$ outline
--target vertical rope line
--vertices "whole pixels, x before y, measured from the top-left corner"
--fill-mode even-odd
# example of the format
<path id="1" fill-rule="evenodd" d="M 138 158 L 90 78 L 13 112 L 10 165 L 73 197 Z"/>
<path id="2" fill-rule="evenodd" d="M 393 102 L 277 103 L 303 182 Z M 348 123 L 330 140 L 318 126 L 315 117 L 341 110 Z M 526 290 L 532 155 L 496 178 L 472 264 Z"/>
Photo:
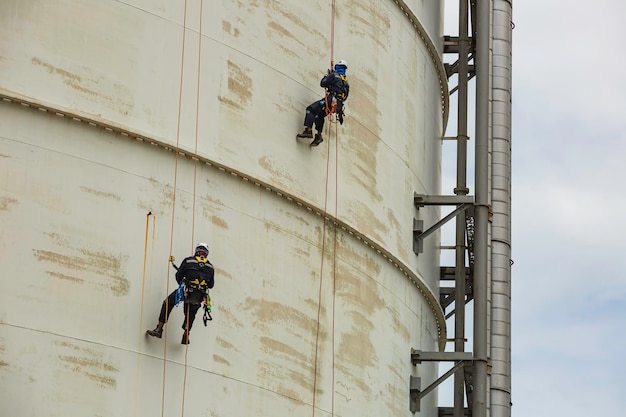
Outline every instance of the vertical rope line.
<path id="1" fill-rule="evenodd" d="M 187 0 L 184 0 L 182 38 L 179 89 L 176 142 L 175 159 L 173 181 L 172 206 L 170 240 L 169 254 L 172 255 L 173 247 L 173 239 L 175 219 L 176 196 L 177 188 L 177 178 L 179 151 L 181 123 L 182 98 L 183 90 L 184 68 L 186 29 L 187 5 Z M 165 387 L 166 376 L 167 336 L 167 325 L 164 332 L 164 341 L 162 389 L 162 398 L 161 415 L 164 417 Z M 169 291 L 170 269 L 168 264 L 167 268 L 165 305 L 166 313 L 169 309 Z"/>
<path id="2" fill-rule="evenodd" d="M 202 28 L 203 16 L 203 1 L 200 0 L 199 21 L 198 61 L 197 70 L 196 99 L 195 142 L 194 153 L 198 154 L 199 128 L 199 109 L 200 91 L 201 69 Z M 194 158 L 193 192 L 192 205 L 191 240 L 191 245 L 194 246 L 195 232 L 195 219 L 196 201 L 197 179 L 197 170 L 198 160 Z M 185 347 L 184 366 L 183 388 L 181 410 L 181 416 L 184 416 L 184 411 L 186 390 L 188 355 L 189 344 L 187 343 Z M 185 324 L 184 337 L 189 338 L 189 320 L 190 304 L 184 304 L 185 309 Z"/>
<path id="3" fill-rule="evenodd" d="M 198 154 L 199 133 L 199 112 L 200 94 L 201 72 L 201 60 L 202 38 L 202 25 L 203 21 L 202 17 L 203 13 L 203 0 L 200 0 L 200 8 L 199 15 L 200 13 L 199 31 L 198 54 L 197 79 L 196 92 L 196 99 L 195 142 L 195 146 L 194 150 L 195 154 Z M 198 159 L 194 159 L 194 179 L 193 194 L 192 217 L 192 223 L 191 244 L 194 245 L 195 237 L 195 218 L 196 196 L 197 174 Z"/>
<path id="4" fill-rule="evenodd" d="M 183 388 L 183 393 L 181 407 L 181 417 L 184 416 L 185 400 L 186 387 L 187 373 L 188 345 L 187 343 L 186 345 L 184 359 L 184 365 Z M 189 316 L 190 304 L 184 302 L 183 306 L 185 313 L 185 328 L 183 337 L 185 337 L 188 339 L 185 341 L 189 342 L 189 332 L 188 334 L 189 326 Z"/>
<path id="5" fill-rule="evenodd" d="M 312 416 L 315 416 L 316 393 L 317 385 L 318 358 L 321 305 L 323 274 L 325 247 L 326 217 L 327 219 L 328 189 L 329 166 L 330 158 L 330 145 L 327 143 L 327 152 L 326 171 L 323 222 L 322 243 L 320 274 L 320 280 L 318 296 L 318 302 L 317 323 L 315 349 L 314 372 L 313 397 L 312 406 Z M 335 8 L 335 0 L 333 0 L 331 12 L 331 71 L 333 66 L 334 44 L 334 30 Z M 333 348 L 333 386 L 334 384 L 334 346 Z M 334 345 L 334 316 L 333 318 L 333 347 Z M 326 93 L 326 105 L 328 111 L 328 103 L 327 99 L 328 95 Z M 334 305 L 333 307 L 333 317 L 334 315 Z M 334 400 L 334 391 L 333 393 L 333 402 Z M 329 133 L 331 129 L 327 129 Z"/>
<path id="6" fill-rule="evenodd" d="M 334 236 L 333 259 L 333 294 L 332 303 L 332 386 L 331 409 L 331 416 L 334 416 L 335 390 L 335 316 L 336 294 L 336 275 L 337 253 L 337 222 L 334 222 Z M 335 193 L 335 210 L 334 215 L 335 219 L 338 219 L 338 167 L 339 163 L 338 146 L 338 128 L 336 123 L 335 126 Z"/>
<path id="7" fill-rule="evenodd" d="M 330 45 L 331 69 L 332 71 L 332 67 L 334 60 L 334 33 L 335 13 L 335 0 L 332 0 L 331 21 L 331 41 Z"/>
<path id="8" fill-rule="evenodd" d="M 137 352 L 140 352 L 142 338 L 144 334 L 141 330 L 142 329 L 145 294 L 145 286 L 147 265 L 148 251 L 150 216 L 153 216 L 153 224 L 155 217 L 151 212 L 148 212 L 146 216 L 145 233 L 144 248 L 143 263 L 142 278 L 141 297 L 140 306 L 138 339 Z M 139 377 L 141 365 L 141 359 L 142 355 L 138 354 L 136 370 L 136 376 L 135 389 L 137 390 L 139 384 Z M 136 391 L 134 406 L 134 415 L 137 415 L 137 400 L 138 396 Z M 152 264 L 152 255 L 150 264 Z M 154 242 L 154 235 L 153 240 Z"/>
<path id="9" fill-rule="evenodd" d="M 332 359 L 331 363 L 332 367 L 331 398 L 331 416 L 334 416 L 335 388 L 335 310 L 336 276 L 336 258 L 337 236 L 337 223 L 333 222 L 334 226 L 333 230 L 334 234 L 333 261 L 333 277 L 332 300 L 332 330 L 331 339 Z M 335 209 L 334 216 L 337 220 L 338 188 L 338 166 L 339 162 L 338 157 L 338 130 L 335 123 Z M 335 26 L 335 0 L 332 0 L 331 21 L 331 41 L 330 45 L 331 65 L 331 70 L 334 70 L 334 48 Z"/>
<path id="10" fill-rule="evenodd" d="M 318 356 L 319 336 L 320 325 L 321 305 L 323 274 L 325 247 L 325 240 L 328 194 L 328 179 L 330 155 L 330 148 L 327 144 L 327 154 L 326 173 L 325 190 L 324 205 L 323 222 L 322 239 L 321 258 L 320 275 L 318 295 L 318 303 L 317 322 L 316 337 L 315 350 L 314 371 L 313 398 L 312 405 L 312 416 L 315 416 L 316 391 L 317 383 Z"/>
<path id="11" fill-rule="evenodd" d="M 147 264 L 148 243 L 149 237 L 149 226 L 150 216 L 154 215 L 149 211 L 146 216 L 145 235 L 144 247 L 143 264 L 142 276 L 141 299 L 140 304 L 139 327 L 140 331 L 139 332 L 138 349 L 141 344 L 142 334 L 141 330 L 142 326 L 143 318 L 144 303 L 145 291 L 145 287 Z"/>

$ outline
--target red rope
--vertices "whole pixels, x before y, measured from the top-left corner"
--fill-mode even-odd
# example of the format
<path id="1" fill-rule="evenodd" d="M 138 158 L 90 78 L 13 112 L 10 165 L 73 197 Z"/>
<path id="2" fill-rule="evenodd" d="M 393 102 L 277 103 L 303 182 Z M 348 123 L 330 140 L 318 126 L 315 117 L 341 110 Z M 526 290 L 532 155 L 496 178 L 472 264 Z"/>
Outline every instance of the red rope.
<path id="1" fill-rule="evenodd" d="M 329 164 L 330 162 L 330 147 L 328 144 L 327 149 L 327 157 L 325 187 L 324 210 L 320 275 L 320 280 L 318 294 L 318 305 L 314 368 L 312 411 L 312 416 L 315 416 L 316 393 L 317 385 L 318 361 L 319 337 L 321 306 L 325 246 L 326 221 L 327 215 L 328 191 Z M 334 228 L 333 269 L 333 282 L 332 321 L 332 334 L 331 338 L 332 348 L 332 385 L 331 416 L 334 416 L 335 382 L 335 311 L 336 257 L 337 237 L 336 222 Z M 336 159 L 335 166 L 336 170 L 335 175 L 335 218 L 337 218 L 338 208 L 338 158 L 337 127 L 335 123 L 335 151 Z M 330 64 L 332 70 L 334 66 L 334 33 L 335 11 L 335 0 L 332 0 L 331 21 L 331 60 Z M 326 113 L 329 117 L 329 121 L 333 121 L 332 112 L 329 112 L 328 93 L 325 97 Z M 328 137 L 330 137 L 331 130 L 329 125 L 328 132 Z"/>
<path id="2" fill-rule="evenodd" d="M 333 293 L 332 316 L 332 384 L 331 417 L 334 416 L 335 390 L 335 319 L 336 285 L 336 275 L 337 253 L 337 222 L 334 222 L 334 236 L 333 259 Z M 339 162 L 338 147 L 338 127 L 335 123 L 335 154 L 336 158 L 335 165 L 335 214 L 334 212 L 335 219 L 338 219 L 338 166 Z"/>

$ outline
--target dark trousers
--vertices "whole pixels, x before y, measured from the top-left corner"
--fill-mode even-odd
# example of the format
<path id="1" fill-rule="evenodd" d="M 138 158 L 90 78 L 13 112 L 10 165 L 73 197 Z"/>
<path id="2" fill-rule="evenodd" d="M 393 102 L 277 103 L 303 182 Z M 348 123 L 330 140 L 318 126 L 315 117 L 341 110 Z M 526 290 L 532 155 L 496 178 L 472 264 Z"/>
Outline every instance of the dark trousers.
<path id="1" fill-rule="evenodd" d="M 304 126 L 311 128 L 315 123 L 316 131 L 321 132 L 323 128 L 326 115 L 326 107 L 325 100 L 323 97 L 322 99 L 314 102 L 309 105 L 306 109 L 306 113 L 304 122 Z"/>
<path id="2" fill-rule="evenodd" d="M 200 304 L 183 303 L 185 320 L 183 323 L 183 327 L 190 330 L 192 326 L 195 319 L 196 314 L 198 310 L 202 305 Z M 176 289 L 164 300 L 159 317 L 159 322 L 166 323 L 168 319 L 171 312 L 175 305 L 176 295 Z"/>

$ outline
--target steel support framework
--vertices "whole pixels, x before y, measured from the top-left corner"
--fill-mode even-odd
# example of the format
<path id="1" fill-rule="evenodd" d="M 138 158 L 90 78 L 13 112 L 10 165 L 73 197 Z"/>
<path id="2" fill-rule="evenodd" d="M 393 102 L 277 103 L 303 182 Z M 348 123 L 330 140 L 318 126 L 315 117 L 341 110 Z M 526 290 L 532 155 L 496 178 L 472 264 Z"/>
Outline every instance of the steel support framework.
<path id="1" fill-rule="evenodd" d="M 510 389 L 510 269 L 501 266 L 510 262 L 510 125 L 512 0 L 459 0 L 459 36 L 444 36 L 444 54 L 453 54 L 457 58 L 454 63 L 444 65 L 448 79 L 456 74 L 458 83 L 449 92 L 458 96 L 457 123 L 457 136 L 442 138 L 457 141 L 455 196 L 436 196 L 414 195 L 414 204 L 417 209 L 426 205 L 446 206 L 453 205 L 457 208 L 425 231 L 421 220 L 414 223 L 414 251 L 419 254 L 424 239 L 452 218 L 456 218 L 455 249 L 455 265 L 440 267 L 441 281 L 454 282 L 454 286 L 440 286 L 440 303 L 444 311 L 453 304 L 455 308 L 446 314 L 446 320 L 454 315 L 454 352 L 411 352 L 412 365 L 427 361 L 454 361 L 454 366 L 423 390 L 420 378 L 410 377 L 410 410 L 419 412 L 419 401 L 447 378 L 454 375 L 454 407 L 439 407 L 439 417 L 487 417 L 489 405 L 493 408 L 491 416 L 506 417 L 511 416 Z M 476 77 L 475 161 L 474 166 L 476 196 L 470 196 L 467 185 L 468 99 L 468 82 Z M 500 209 L 492 211 L 490 183 L 490 148 L 497 138 L 499 156 L 494 156 L 492 162 L 508 168 L 498 181 L 497 197 Z M 473 352 L 466 352 L 465 305 L 473 300 Z M 501 231 L 495 238 L 497 263 L 492 266 L 489 260 L 490 246 L 490 222 L 493 216 L 501 218 L 496 226 Z M 495 354 L 498 361 L 497 380 L 491 383 L 489 373 L 491 356 Z M 495 284 L 497 288 L 492 290 L 498 297 L 491 307 L 495 318 L 491 317 L 488 307 L 489 288 Z M 495 269 L 496 283 L 491 284 L 490 273 Z M 505 114 L 494 123 L 493 114 Z M 493 97 L 494 109 L 489 109 Z M 492 324 L 491 335 L 489 329 L 490 319 Z"/>

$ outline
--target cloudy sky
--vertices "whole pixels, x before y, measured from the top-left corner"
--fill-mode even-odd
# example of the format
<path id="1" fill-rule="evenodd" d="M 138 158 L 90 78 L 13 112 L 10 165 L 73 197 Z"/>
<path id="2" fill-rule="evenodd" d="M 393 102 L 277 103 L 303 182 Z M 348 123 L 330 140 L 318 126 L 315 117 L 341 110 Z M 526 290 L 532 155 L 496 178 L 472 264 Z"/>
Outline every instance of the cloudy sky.
<path id="1" fill-rule="evenodd" d="M 626 20 L 626 3 L 620 0 L 571 1 L 551 0 L 513 1 L 513 111 L 512 152 L 513 157 L 512 190 L 512 281 L 512 416 L 554 417 L 623 416 L 626 408 L 626 293 L 626 219 L 621 215 L 626 206 L 626 58 L 623 31 Z M 447 1 L 447 25 L 457 7 L 454 1 Z"/>

